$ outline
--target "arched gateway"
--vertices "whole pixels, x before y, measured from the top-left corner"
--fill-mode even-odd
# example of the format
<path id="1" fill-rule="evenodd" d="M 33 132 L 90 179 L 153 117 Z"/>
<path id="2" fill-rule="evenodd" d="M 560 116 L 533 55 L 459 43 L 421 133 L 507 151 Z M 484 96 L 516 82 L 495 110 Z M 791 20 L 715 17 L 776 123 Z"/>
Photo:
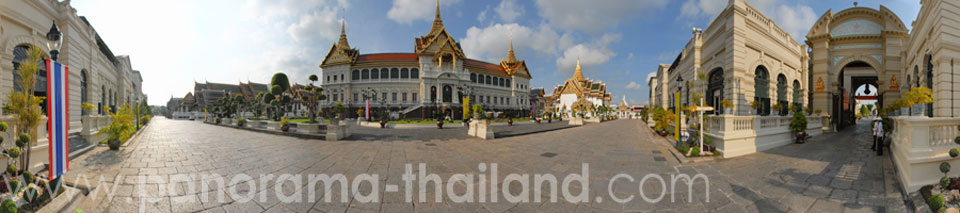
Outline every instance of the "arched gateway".
<path id="1" fill-rule="evenodd" d="M 908 30 L 897 16 L 883 5 L 878 10 L 864 7 L 855 7 L 843 10 L 835 14 L 830 9 L 822 15 L 806 36 L 811 52 L 812 63 L 809 83 L 811 88 L 812 106 L 815 110 L 821 110 L 825 113 L 830 113 L 832 119 L 836 120 L 839 129 L 855 123 L 854 112 L 856 97 L 856 89 L 865 84 L 873 85 L 877 89 L 875 98 L 879 106 L 883 106 L 885 100 L 896 100 L 900 97 L 898 85 L 905 85 L 895 81 L 903 76 L 897 76 L 901 69 L 899 62 L 903 42 L 907 37 Z"/>

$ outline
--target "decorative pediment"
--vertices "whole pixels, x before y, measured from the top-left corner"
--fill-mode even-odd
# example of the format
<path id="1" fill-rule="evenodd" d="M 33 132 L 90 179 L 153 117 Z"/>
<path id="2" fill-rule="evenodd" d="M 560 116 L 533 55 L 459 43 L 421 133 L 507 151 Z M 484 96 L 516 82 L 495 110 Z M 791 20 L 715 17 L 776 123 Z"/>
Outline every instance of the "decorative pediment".
<path id="1" fill-rule="evenodd" d="M 359 55 L 359 51 L 356 49 L 344 49 L 338 48 L 337 44 L 333 44 L 324 59 L 320 66 L 321 68 L 329 66 L 344 64 L 350 64 L 354 63 Z"/>

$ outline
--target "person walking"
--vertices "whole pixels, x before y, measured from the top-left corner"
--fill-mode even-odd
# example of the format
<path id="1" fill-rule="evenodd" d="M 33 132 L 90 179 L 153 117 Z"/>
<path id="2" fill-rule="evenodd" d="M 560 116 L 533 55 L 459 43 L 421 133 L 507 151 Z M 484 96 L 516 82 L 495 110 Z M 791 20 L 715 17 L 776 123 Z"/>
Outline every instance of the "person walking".
<path id="1" fill-rule="evenodd" d="M 881 121 L 882 120 L 876 119 L 874 123 L 872 131 L 873 132 L 874 140 L 873 145 L 871 149 L 877 151 L 877 156 L 882 156 L 883 154 L 883 125 Z"/>

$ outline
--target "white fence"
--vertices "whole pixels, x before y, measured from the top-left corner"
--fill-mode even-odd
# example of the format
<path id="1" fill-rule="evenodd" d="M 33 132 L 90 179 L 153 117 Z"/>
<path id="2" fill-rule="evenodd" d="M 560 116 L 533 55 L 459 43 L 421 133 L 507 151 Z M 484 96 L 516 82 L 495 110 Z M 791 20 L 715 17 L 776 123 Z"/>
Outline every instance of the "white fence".
<path id="1" fill-rule="evenodd" d="M 794 134 L 789 127 L 792 120 L 792 116 L 746 116 L 720 115 L 710 117 L 705 121 L 706 135 L 713 138 L 713 145 L 723 152 L 723 157 L 727 158 L 740 156 L 770 149 L 792 143 L 796 140 Z M 813 136 L 819 135 L 823 133 L 823 124 L 825 120 L 822 116 L 808 115 L 807 117 L 808 125 L 807 134 Z"/>

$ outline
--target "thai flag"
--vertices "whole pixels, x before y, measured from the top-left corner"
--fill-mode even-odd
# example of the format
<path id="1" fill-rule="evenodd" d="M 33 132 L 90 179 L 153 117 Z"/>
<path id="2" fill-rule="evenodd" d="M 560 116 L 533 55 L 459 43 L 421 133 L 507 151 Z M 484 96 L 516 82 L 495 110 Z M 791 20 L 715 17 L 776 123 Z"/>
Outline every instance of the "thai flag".
<path id="1" fill-rule="evenodd" d="M 52 180 L 64 174 L 69 170 L 68 149 L 69 111 L 69 75 L 68 67 L 53 60 L 46 59 L 47 75 L 47 94 L 48 136 L 49 146 L 48 153 L 50 166 L 49 171 L 49 179 Z"/>

